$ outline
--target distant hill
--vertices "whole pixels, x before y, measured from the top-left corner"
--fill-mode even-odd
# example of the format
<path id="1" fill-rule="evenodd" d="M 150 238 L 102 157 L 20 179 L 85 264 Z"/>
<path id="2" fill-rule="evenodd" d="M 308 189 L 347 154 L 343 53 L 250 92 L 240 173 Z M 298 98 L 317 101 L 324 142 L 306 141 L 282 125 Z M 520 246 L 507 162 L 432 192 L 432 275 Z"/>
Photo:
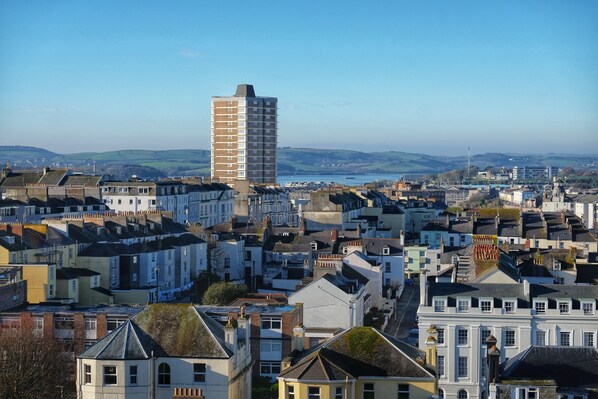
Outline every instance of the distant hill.
<path id="1" fill-rule="evenodd" d="M 8 160 L 14 169 L 40 168 L 44 166 L 65 167 L 90 173 L 95 166 L 97 173 L 106 173 L 119 177 L 119 171 L 123 174 L 139 168 L 142 177 L 178 176 L 208 175 L 210 171 L 210 151 L 197 149 L 181 150 L 124 150 L 105 152 L 89 152 L 70 154 L 57 154 L 41 148 L 22 146 L 0 146 L 0 163 L 4 166 Z M 298 148 L 284 148 L 278 149 L 278 175 L 307 174 L 392 173 L 420 173 L 427 174 L 440 173 L 463 168 L 467 165 L 467 157 L 463 156 L 456 157 L 438 156 L 393 151 L 383 152 L 364 152 L 351 150 Z M 472 155 L 471 164 L 482 169 L 488 166 L 499 167 L 550 165 L 561 167 L 569 166 L 574 168 L 598 166 L 598 155 L 538 154 L 514 154 L 489 153 Z"/>

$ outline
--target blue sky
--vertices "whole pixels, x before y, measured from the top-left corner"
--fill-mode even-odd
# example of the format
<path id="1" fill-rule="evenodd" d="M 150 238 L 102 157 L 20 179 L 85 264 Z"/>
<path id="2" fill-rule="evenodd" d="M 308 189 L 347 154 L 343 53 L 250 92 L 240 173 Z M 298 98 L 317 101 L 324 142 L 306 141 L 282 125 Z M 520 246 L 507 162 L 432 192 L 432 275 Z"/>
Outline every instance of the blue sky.
<path id="1" fill-rule="evenodd" d="M 390 150 L 450 155 L 485 152 L 536 152 L 598 153 L 598 2 L 592 1 L 309 1 L 84 1 L 0 0 L 0 145 L 33 145 L 64 153 L 132 148 L 147 149 L 210 148 L 210 96 L 233 94 L 238 83 L 253 83 L 258 95 L 279 97 L 279 146 L 341 148 L 369 151 Z"/>

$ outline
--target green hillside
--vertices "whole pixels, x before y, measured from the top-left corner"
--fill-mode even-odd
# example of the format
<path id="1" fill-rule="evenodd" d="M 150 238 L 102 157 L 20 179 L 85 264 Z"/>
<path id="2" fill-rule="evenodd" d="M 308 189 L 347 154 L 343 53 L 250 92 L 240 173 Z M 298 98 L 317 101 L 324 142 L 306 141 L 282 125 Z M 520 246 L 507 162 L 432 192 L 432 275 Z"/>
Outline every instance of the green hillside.
<path id="1" fill-rule="evenodd" d="M 210 151 L 197 149 L 179 150 L 124 150 L 104 152 L 87 152 L 71 154 L 57 154 L 41 148 L 21 146 L 0 146 L 0 163 L 4 166 L 8 160 L 15 169 L 40 168 L 44 166 L 63 167 L 90 172 L 95 165 L 97 173 L 108 173 L 118 175 L 119 166 L 127 165 L 128 171 L 134 166 L 146 168 L 141 170 L 151 171 L 151 175 L 179 176 L 208 175 L 210 170 Z M 463 156 L 458 157 L 436 156 L 395 151 L 379 152 L 364 152 L 352 150 L 299 148 L 280 148 L 278 152 L 278 171 L 280 175 L 309 174 L 388 173 L 423 173 L 427 174 L 440 173 L 463 168 L 467 165 L 467 157 Z M 540 154 L 513 154 L 489 153 L 472 155 L 471 164 L 482 169 L 488 166 L 505 167 L 533 165 L 552 165 L 560 167 L 585 167 L 598 164 L 596 155 Z"/>

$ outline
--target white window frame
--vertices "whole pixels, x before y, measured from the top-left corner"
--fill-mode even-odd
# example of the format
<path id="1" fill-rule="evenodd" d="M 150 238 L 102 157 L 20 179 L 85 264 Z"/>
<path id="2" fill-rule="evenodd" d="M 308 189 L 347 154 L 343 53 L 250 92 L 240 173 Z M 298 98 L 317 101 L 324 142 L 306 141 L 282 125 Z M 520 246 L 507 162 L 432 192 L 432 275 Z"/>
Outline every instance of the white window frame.
<path id="1" fill-rule="evenodd" d="M 515 391 L 515 399 L 539 399 L 539 389 L 536 387 L 517 387 Z M 534 393 L 531 396 L 530 393 Z"/>
<path id="2" fill-rule="evenodd" d="M 102 385 L 107 386 L 113 386 L 118 385 L 118 370 L 117 366 L 113 365 L 103 365 L 103 372 L 102 377 L 103 375 L 102 381 Z M 114 377 L 115 382 L 113 383 L 106 383 L 106 378 L 108 377 Z M 114 369 L 114 373 L 107 373 L 108 369 Z"/>
<path id="3" fill-rule="evenodd" d="M 446 312 L 447 302 L 447 298 L 436 298 L 436 296 L 433 300 L 434 310 L 434 312 Z"/>
<path id="4" fill-rule="evenodd" d="M 471 299 L 469 298 L 457 298 L 457 312 L 462 313 L 468 313 L 471 306 Z"/>
<path id="5" fill-rule="evenodd" d="M 545 346 L 547 345 L 547 341 L 548 335 L 547 331 L 543 330 L 536 330 L 534 340 L 535 338 L 535 345 L 538 346 Z M 541 343 L 539 342 L 540 334 L 541 334 L 543 342 Z"/>
<path id="6" fill-rule="evenodd" d="M 560 331 L 559 334 L 559 346 L 572 346 L 572 332 L 570 331 Z M 566 337 L 567 337 L 568 345 L 563 345 L 563 338 Z"/>
<path id="7" fill-rule="evenodd" d="M 560 300 L 558 301 L 557 302 L 557 308 L 559 312 L 559 314 L 570 314 L 571 312 L 571 301 L 569 300 Z"/>
<path id="8" fill-rule="evenodd" d="M 484 313 L 488 313 L 492 312 L 493 306 L 493 299 L 489 298 L 480 298 L 479 303 L 480 303 L 479 308 L 480 306 L 480 312 Z M 489 307 L 486 311 L 484 306 L 486 303 L 489 304 Z"/>
<path id="9" fill-rule="evenodd" d="M 468 378 L 469 374 L 469 370 L 468 357 L 466 356 L 458 356 L 457 369 L 457 377 L 460 378 Z M 463 371 L 462 367 L 464 367 L 464 373 L 461 371 Z M 461 363 L 464 359 L 465 363 Z"/>
<path id="10" fill-rule="evenodd" d="M 584 315 L 594 315 L 595 311 L 595 301 L 591 301 L 585 300 L 581 302 L 581 308 Z"/>
<path id="11" fill-rule="evenodd" d="M 585 347 L 596 347 L 596 332 L 594 331 L 582 331 L 582 345 Z"/>
<path id="12" fill-rule="evenodd" d="M 538 300 L 534 299 L 533 302 L 533 306 L 536 314 L 545 314 L 548 307 L 548 305 L 547 300 Z"/>
<path id="13" fill-rule="evenodd" d="M 504 298 L 503 301 L 503 308 L 505 312 L 509 314 L 516 313 L 517 309 L 517 300 L 513 298 Z M 508 306 L 507 304 L 512 304 L 512 306 Z M 510 310 L 508 309 L 511 308 Z"/>
<path id="14" fill-rule="evenodd" d="M 517 340 L 516 337 L 516 330 L 512 329 L 508 329 L 504 331 L 505 341 L 505 347 L 516 347 Z M 509 342 L 510 338 L 512 338 L 511 342 Z M 507 336 L 511 335 L 512 333 L 512 337 Z"/>
<path id="15" fill-rule="evenodd" d="M 468 346 L 469 344 L 469 330 L 466 328 L 461 327 L 457 329 L 457 345 L 460 346 Z M 462 340 L 463 336 L 465 338 L 463 343 L 463 341 Z M 463 332 L 464 334 L 461 333 Z"/>

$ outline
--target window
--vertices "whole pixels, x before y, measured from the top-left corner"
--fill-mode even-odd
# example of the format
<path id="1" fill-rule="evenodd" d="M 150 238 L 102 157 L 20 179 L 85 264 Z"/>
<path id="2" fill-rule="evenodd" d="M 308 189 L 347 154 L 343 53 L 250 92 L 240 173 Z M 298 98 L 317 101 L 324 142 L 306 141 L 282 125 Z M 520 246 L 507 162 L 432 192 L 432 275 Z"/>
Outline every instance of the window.
<path id="1" fill-rule="evenodd" d="M 166 363 L 161 363 L 158 367 L 158 385 L 170 385 L 170 366 Z"/>
<path id="2" fill-rule="evenodd" d="M 458 391 L 457 396 L 458 399 L 468 399 L 468 394 L 467 390 L 463 389 L 462 389 Z"/>
<path id="3" fill-rule="evenodd" d="M 444 377 L 445 375 L 445 359 L 444 355 L 438 355 L 437 358 L 437 368 L 438 376 L 440 377 Z"/>
<path id="4" fill-rule="evenodd" d="M 530 387 L 528 388 L 518 388 L 517 391 L 516 399 L 536 399 L 539 397 L 538 394 L 538 388 L 534 388 Z"/>
<path id="5" fill-rule="evenodd" d="M 91 384 L 91 365 L 85 364 L 84 367 L 84 384 L 88 385 Z"/>
<path id="6" fill-rule="evenodd" d="M 206 381 L 206 364 L 202 363 L 194 363 L 193 366 L 193 370 L 194 382 L 197 383 L 202 383 Z"/>
<path id="7" fill-rule="evenodd" d="M 482 329 L 481 332 L 481 337 L 480 341 L 481 346 L 485 346 L 487 341 L 491 334 L 491 330 L 487 329 Z"/>
<path id="8" fill-rule="evenodd" d="M 534 307 L 536 314 L 542 314 L 546 312 L 546 302 L 542 301 L 539 301 L 534 303 Z"/>
<path id="9" fill-rule="evenodd" d="M 465 356 L 459 356 L 458 359 L 458 377 L 467 377 L 468 375 L 468 358 Z"/>
<path id="10" fill-rule="evenodd" d="M 560 334 L 560 345 L 563 346 L 571 346 L 571 332 L 567 332 L 561 331 Z"/>
<path id="11" fill-rule="evenodd" d="M 438 397 L 439 399 L 443 399 L 445 398 L 445 394 L 443 389 L 439 388 L 438 391 Z"/>
<path id="12" fill-rule="evenodd" d="M 568 314 L 570 313 L 570 309 L 569 302 L 558 302 L 558 307 L 560 314 Z"/>
<path id="13" fill-rule="evenodd" d="M 335 390 L 335 394 L 334 399 L 343 399 L 343 388 L 341 387 L 336 387 Z"/>
<path id="14" fill-rule="evenodd" d="M 320 387 L 308 387 L 308 399 L 320 399 Z"/>
<path id="15" fill-rule="evenodd" d="M 594 347 L 595 345 L 595 333 L 593 332 L 589 332 L 585 331 L 587 332 L 583 332 L 583 346 L 590 347 Z"/>
<path id="16" fill-rule="evenodd" d="M 137 365 L 133 365 L 129 367 L 129 381 L 130 385 L 136 385 L 137 383 L 138 369 Z"/>
<path id="17" fill-rule="evenodd" d="M 445 343 L 445 336 L 444 332 L 445 332 L 444 328 L 437 328 L 437 344 L 442 345 Z"/>
<path id="18" fill-rule="evenodd" d="M 375 399 L 375 396 L 374 383 L 364 383 L 363 390 L 363 399 Z"/>
<path id="19" fill-rule="evenodd" d="M 583 314 L 586 315 L 593 315 L 594 313 L 594 303 L 588 302 L 583 302 L 582 305 Z"/>
<path id="20" fill-rule="evenodd" d="M 260 351 L 263 352 L 281 352 L 282 349 L 281 346 L 282 341 L 278 340 L 260 340 Z"/>
<path id="21" fill-rule="evenodd" d="M 269 329 L 280 330 L 281 328 L 281 318 L 269 317 L 263 317 L 261 321 L 261 328 L 264 329 Z"/>
<path id="22" fill-rule="evenodd" d="M 516 309 L 515 302 L 514 300 L 505 300 L 504 303 L 504 309 L 506 313 L 514 313 Z"/>
<path id="23" fill-rule="evenodd" d="M 398 392 L 397 399 L 409 399 L 409 384 L 398 384 Z"/>
<path id="24" fill-rule="evenodd" d="M 535 345 L 538 346 L 546 346 L 546 331 L 540 330 L 536 330 L 536 341 Z"/>
<path id="25" fill-rule="evenodd" d="M 391 266 L 390 262 L 385 262 L 385 273 L 391 273 Z"/>
<path id="26" fill-rule="evenodd" d="M 276 375 L 280 374 L 281 370 L 281 366 L 280 362 L 274 362 L 262 361 L 264 362 L 260 362 L 260 375 L 267 376 L 272 375 Z"/>
<path id="27" fill-rule="evenodd" d="M 458 312 L 468 312 L 469 308 L 469 300 L 465 299 L 458 299 L 457 304 Z"/>
<path id="28" fill-rule="evenodd" d="M 294 386 L 290 385 L 288 385 L 287 388 L 287 395 L 288 395 L 287 399 L 295 399 L 295 397 Z"/>
<path id="29" fill-rule="evenodd" d="M 104 366 L 103 371 L 103 375 L 104 385 L 116 385 L 117 383 L 117 370 L 116 366 Z"/>
<path id="30" fill-rule="evenodd" d="M 84 321 L 84 327 L 85 331 L 96 331 L 96 319 L 94 318 L 85 318 Z"/>
<path id="31" fill-rule="evenodd" d="M 462 328 L 458 330 L 458 336 L 457 334 L 458 340 L 458 345 L 467 345 L 468 343 L 468 330 Z"/>
<path id="32" fill-rule="evenodd" d="M 505 346 L 510 347 L 511 347 L 515 346 L 516 342 L 515 335 L 515 331 L 513 330 L 509 330 L 505 331 Z"/>
<path id="33" fill-rule="evenodd" d="M 492 301 L 490 300 L 481 300 L 480 302 L 480 306 L 481 312 L 491 312 L 492 308 Z"/>
<path id="34" fill-rule="evenodd" d="M 444 299 L 435 299 L 434 302 L 434 311 L 437 312 L 444 312 L 445 310 L 446 304 L 446 300 Z"/>

